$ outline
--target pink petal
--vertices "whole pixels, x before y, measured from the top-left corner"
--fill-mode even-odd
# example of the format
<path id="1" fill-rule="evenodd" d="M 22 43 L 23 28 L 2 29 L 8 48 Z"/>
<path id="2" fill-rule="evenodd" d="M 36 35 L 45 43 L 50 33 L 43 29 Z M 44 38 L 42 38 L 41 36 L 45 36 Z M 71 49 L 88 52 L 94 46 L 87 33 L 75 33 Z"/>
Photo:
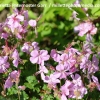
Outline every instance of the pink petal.
<path id="1" fill-rule="evenodd" d="M 16 18 L 20 21 L 24 21 L 24 16 L 21 15 L 17 15 Z"/>
<path id="2" fill-rule="evenodd" d="M 37 50 L 33 50 L 30 55 L 33 57 L 37 57 L 39 54 Z"/>
<path id="3" fill-rule="evenodd" d="M 10 88 L 13 84 L 13 81 L 12 83 L 9 77 L 8 78 L 5 82 L 4 86 L 5 90 L 6 88 Z"/>
<path id="4" fill-rule="evenodd" d="M 36 20 L 30 20 L 29 23 L 30 26 L 35 27 L 37 23 Z"/>
<path id="5" fill-rule="evenodd" d="M 66 96 L 63 94 L 62 93 L 61 100 L 67 100 Z"/>
<path id="6" fill-rule="evenodd" d="M 35 57 L 30 57 L 30 61 L 34 64 L 38 62 L 38 57 L 34 58 Z"/>

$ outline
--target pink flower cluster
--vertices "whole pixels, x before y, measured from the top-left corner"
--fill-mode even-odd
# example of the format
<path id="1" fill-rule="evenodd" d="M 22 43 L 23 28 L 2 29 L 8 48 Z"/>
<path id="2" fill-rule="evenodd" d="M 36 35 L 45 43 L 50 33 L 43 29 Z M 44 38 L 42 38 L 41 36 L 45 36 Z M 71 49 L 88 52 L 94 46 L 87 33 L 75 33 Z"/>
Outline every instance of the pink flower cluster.
<path id="1" fill-rule="evenodd" d="M 36 20 L 29 20 L 28 17 L 28 11 L 23 11 L 25 10 L 18 11 L 16 8 L 14 11 L 14 15 L 13 13 L 12 15 L 7 17 L 6 21 L 4 23 L 0 23 L 0 29 L 1 35 L 0 33 L 1 38 L 7 39 L 9 37 L 16 36 L 16 38 L 20 39 L 24 38 L 24 37 L 26 34 L 28 30 L 28 26 L 30 26 L 34 28 L 35 26 L 36 28 L 36 22 L 37 24 Z"/>
<path id="2" fill-rule="evenodd" d="M 79 34 L 77 35 L 82 36 L 87 33 L 88 33 L 92 35 L 96 34 L 97 33 L 97 29 L 93 23 L 91 22 L 84 22 L 74 28 L 75 31 L 79 31 Z"/>
<path id="3" fill-rule="evenodd" d="M 96 88 L 99 90 L 100 90 L 100 84 L 97 78 L 98 77 L 93 76 L 93 74 L 99 70 L 98 63 L 99 65 L 99 62 L 95 54 L 93 55 L 92 60 L 93 61 L 89 60 L 91 54 L 93 53 L 89 54 L 87 53 L 89 52 L 83 53 L 84 52 L 79 52 L 79 51 L 75 49 L 70 47 L 71 48 L 67 48 L 59 54 L 57 50 L 53 49 L 52 51 L 51 49 L 51 54 L 50 54 L 54 61 L 56 61 L 58 63 L 55 70 L 50 75 L 50 76 L 44 74 L 47 74 L 47 71 L 45 72 L 42 71 L 41 76 L 42 80 L 46 83 L 48 83 L 48 86 L 52 89 L 54 90 L 57 89 L 57 84 L 62 83 L 62 80 L 65 80 L 65 84 L 64 84 L 61 86 L 59 91 L 60 91 L 61 100 L 67 100 L 68 98 L 72 98 L 81 99 L 85 96 L 84 95 L 88 93 L 88 91 L 86 87 L 87 87 L 85 83 L 84 78 L 86 77 L 90 83 L 93 82 L 96 84 L 95 87 Z M 79 71 L 82 71 L 81 73 L 85 73 L 82 75 L 80 74 L 76 74 L 81 72 Z M 46 69 L 45 69 L 43 70 L 48 70 Z"/>
<path id="4" fill-rule="evenodd" d="M 97 30 L 97 29 L 93 24 L 92 22 L 84 22 L 74 28 L 76 29 L 74 30 L 79 31 L 79 36 L 82 36 L 87 33 L 90 33 L 86 35 L 86 40 L 83 45 L 82 50 L 80 50 L 80 51 L 74 48 L 70 45 L 70 46 L 65 48 L 65 50 L 59 51 L 55 49 L 52 49 L 50 53 L 50 55 L 47 50 L 40 49 L 37 42 L 24 42 L 23 46 L 21 48 L 21 52 L 26 53 L 29 57 L 30 62 L 33 64 L 38 64 L 39 67 L 37 73 L 39 73 L 41 75 L 41 79 L 42 79 L 44 83 L 47 83 L 49 88 L 54 90 L 55 93 L 55 90 L 59 91 L 59 95 L 61 99 L 62 100 L 66 100 L 70 98 L 82 99 L 88 92 L 88 90 L 91 90 L 91 84 L 94 84 L 94 88 L 97 88 L 100 92 L 100 84 L 98 78 L 94 75 L 99 69 L 99 60 L 97 57 L 98 54 L 94 54 L 91 49 L 94 47 L 91 34 L 92 35 L 96 34 Z M 35 28 L 37 24 L 36 20 L 28 20 L 28 12 L 23 10 L 19 12 L 18 10 L 15 10 L 13 14 L 6 19 L 5 23 L 1 23 L 0 25 L 1 39 L 3 38 L 4 39 L 6 44 L 3 47 L 3 51 L 1 52 L 0 61 L 0 73 L 4 73 L 8 72 L 9 73 L 8 77 L 5 81 L 4 88 L 10 88 L 15 82 L 18 86 L 21 72 L 16 70 L 9 72 L 8 69 L 10 68 L 11 62 L 16 69 L 17 69 L 20 63 L 23 59 L 20 58 L 19 50 L 17 50 L 17 46 L 11 47 L 13 46 L 8 46 L 7 41 L 9 37 L 16 37 L 19 39 L 20 39 L 24 38 L 29 26 Z M 54 66 L 56 67 L 48 68 L 49 64 L 46 62 L 49 60 L 53 60 L 56 64 Z M 89 84 L 85 83 L 84 79 L 86 78 L 87 79 Z M 60 84 L 60 88 L 58 88 L 58 84 Z M 23 86 L 19 86 L 19 89 L 23 88 L 21 87 Z M 50 69 L 54 68 L 53 69 L 53 70 Z"/>
<path id="5" fill-rule="evenodd" d="M 0 60 L 0 73 L 10 73 L 6 81 L 5 79 L 4 89 L 12 87 L 13 83 L 14 83 L 18 84 L 17 83 L 19 80 L 20 72 L 16 70 L 12 70 L 9 72 L 9 68 L 10 70 L 12 65 L 15 67 L 18 68 L 18 65 L 21 63 L 22 59 L 20 59 L 20 55 L 17 49 L 17 45 L 13 46 L 9 46 L 8 41 L 12 38 L 23 39 L 25 36 L 27 32 L 29 27 L 35 28 L 37 23 L 37 21 L 35 20 L 29 20 L 28 15 L 28 11 L 26 11 L 23 9 L 20 11 L 19 11 L 16 9 L 15 9 L 12 15 L 8 16 L 5 22 L 4 23 L 0 23 L 0 35 L 1 39 L 4 39 L 5 41 L 5 45 L 2 46 L 3 50 L 1 51 Z M 33 42 L 32 45 L 29 45 L 29 44 L 27 41 L 22 48 L 23 53 L 24 52 L 27 52 L 28 54 L 34 49 L 38 49 L 36 50 L 40 49 L 37 47 L 38 43 L 37 42 Z M 12 62 L 12 64 L 10 63 Z"/>
<path id="6" fill-rule="evenodd" d="M 39 65 L 39 69 L 38 73 L 42 74 L 41 75 L 41 78 L 44 82 L 48 84 L 49 88 L 53 89 L 55 91 L 56 88 L 57 90 L 57 84 L 61 84 L 62 82 L 63 79 L 66 82 L 62 85 L 61 85 L 60 90 L 59 88 L 61 100 L 68 100 L 66 99 L 71 98 L 82 99 L 88 92 L 87 88 L 88 84 L 83 84 L 85 83 L 84 78 L 87 78 L 90 84 L 92 81 L 95 85 L 96 83 L 95 88 L 98 88 L 96 89 L 100 90 L 100 84 L 96 76 L 93 76 L 93 74 L 97 72 L 99 69 L 98 65 L 99 63 L 97 56 L 97 55 L 92 53 L 92 51 L 90 52 L 92 45 L 93 47 L 91 40 L 92 42 L 92 38 L 91 36 L 87 34 L 86 41 L 87 42 L 83 45 L 88 45 L 88 43 L 92 44 L 85 49 L 85 46 L 83 46 L 83 50 L 80 52 L 76 49 L 72 48 L 71 46 L 62 51 L 57 51 L 56 49 L 52 49 L 50 55 L 50 57 L 46 50 L 44 50 L 36 49 L 40 47 L 36 46 L 30 53 L 30 60 L 33 64 L 37 64 Z M 49 69 L 47 68 L 46 67 L 45 61 L 49 60 L 50 58 L 51 57 L 56 63 L 57 61 L 57 64 L 53 71 L 49 76 L 48 72 L 49 74 Z M 77 74 L 81 72 L 81 73 L 85 73 L 83 75 L 79 74 Z M 92 61 L 90 60 L 90 56 L 92 56 Z M 25 45 L 22 47 L 23 48 Z M 29 53 L 29 48 L 28 51 Z"/>

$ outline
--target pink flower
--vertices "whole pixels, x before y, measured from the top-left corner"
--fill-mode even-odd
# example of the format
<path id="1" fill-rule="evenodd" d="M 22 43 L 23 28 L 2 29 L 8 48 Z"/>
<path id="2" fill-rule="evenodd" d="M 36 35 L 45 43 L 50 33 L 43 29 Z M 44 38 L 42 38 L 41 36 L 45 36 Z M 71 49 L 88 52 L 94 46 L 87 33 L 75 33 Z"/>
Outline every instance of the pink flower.
<path id="1" fill-rule="evenodd" d="M 82 58 L 82 62 L 80 64 L 80 69 L 83 69 L 83 73 L 84 72 L 88 71 L 88 75 L 92 73 L 93 73 L 97 72 L 99 68 L 98 65 L 99 62 L 97 58 L 96 59 L 96 55 L 93 55 L 92 61 L 89 60 L 89 58 L 90 54 L 88 54 L 84 55 L 84 57 Z"/>
<path id="2" fill-rule="evenodd" d="M 47 50 L 33 50 L 30 55 L 31 55 L 30 60 L 33 64 L 37 63 L 38 64 L 44 65 L 44 61 L 50 60 L 49 59 L 50 55 L 49 57 L 48 52 Z"/>
<path id="3" fill-rule="evenodd" d="M 7 23 L 8 27 L 10 27 L 12 32 L 14 32 L 15 28 L 19 27 L 20 25 L 21 27 L 20 20 L 21 22 L 24 21 L 24 16 L 23 16 L 19 14 L 12 14 L 12 15 L 8 17 L 8 22 Z"/>
<path id="4" fill-rule="evenodd" d="M 8 56 L 4 56 L 0 57 L 0 73 L 2 73 L 6 71 L 7 69 L 8 67 L 9 69 L 10 64 L 7 62 L 8 58 Z"/>
<path id="5" fill-rule="evenodd" d="M 30 20 L 29 23 L 30 26 L 35 27 L 36 27 L 37 22 L 35 21 L 37 20 Z"/>
<path id="6" fill-rule="evenodd" d="M 14 82 L 16 83 L 20 82 L 19 81 L 20 72 L 15 70 L 16 71 L 12 71 L 9 75 L 6 81 L 5 82 L 4 86 L 5 90 L 7 88 L 13 87 L 12 86 Z"/>
<path id="7" fill-rule="evenodd" d="M 43 65 L 40 65 L 39 68 L 39 72 L 42 73 L 43 72 L 44 73 L 48 73 L 48 69 Z"/>
<path id="8" fill-rule="evenodd" d="M 84 72 L 88 65 L 89 61 L 90 54 L 85 54 L 84 56 L 83 54 L 80 65 L 80 69 L 83 69 L 83 73 Z"/>
<path id="9" fill-rule="evenodd" d="M 18 67 L 18 64 L 20 60 L 18 51 L 15 49 L 13 53 L 12 52 L 13 63 L 15 67 Z"/>
<path id="10" fill-rule="evenodd" d="M 25 18 L 25 20 L 28 20 L 28 16 L 29 18 L 28 14 L 28 10 L 24 11 L 23 10 L 23 14 Z"/>
<path id="11" fill-rule="evenodd" d="M 39 71 L 35 73 L 37 74 L 35 75 L 40 74 L 41 74 L 41 78 L 44 73 L 48 73 L 48 69 L 43 65 L 40 65 L 39 67 Z"/>
<path id="12" fill-rule="evenodd" d="M 2 40 L 2 38 L 7 39 L 9 36 L 9 34 L 5 32 L 2 32 L 0 35 Z"/>
<path id="13" fill-rule="evenodd" d="M 61 74 L 52 74 L 49 76 L 45 76 L 42 72 L 41 76 L 42 80 L 46 83 L 48 83 L 48 85 L 55 88 L 57 83 L 60 83 L 60 80 L 58 79 L 60 75 Z"/>
<path id="14" fill-rule="evenodd" d="M 92 61 L 91 62 L 88 67 L 88 73 L 91 74 L 89 73 L 94 73 L 98 71 L 99 69 L 99 65 L 98 67 L 99 61 L 99 59 L 95 56 L 97 55 L 93 55 Z"/>
<path id="15" fill-rule="evenodd" d="M 72 82 L 71 82 L 67 80 L 66 80 L 65 84 L 63 86 L 62 85 L 60 89 L 61 91 L 61 95 L 62 93 L 61 100 L 65 99 L 63 100 L 67 100 L 67 97 L 65 97 L 70 95 L 70 91 L 72 90 L 73 86 Z"/>
<path id="16" fill-rule="evenodd" d="M 70 95 L 68 96 L 71 98 L 82 99 L 82 98 L 86 93 L 87 95 L 87 90 L 84 86 L 80 75 L 79 74 L 75 74 L 75 76 L 73 75 L 71 76 L 73 80 L 72 79 L 73 84 L 73 88 Z"/>
<path id="17" fill-rule="evenodd" d="M 100 84 L 98 80 L 98 78 L 93 75 L 92 74 L 92 79 L 93 81 L 96 85 L 98 90 L 100 91 Z"/>
<path id="18" fill-rule="evenodd" d="M 30 51 L 30 47 L 31 48 L 33 47 L 27 42 L 26 41 L 21 49 L 22 51 L 28 53 L 29 55 Z"/>
<path id="19" fill-rule="evenodd" d="M 19 86 L 17 87 L 21 90 L 25 90 L 26 87 L 24 86 Z"/>
<path id="20" fill-rule="evenodd" d="M 91 35 L 93 35 L 97 33 L 97 29 L 93 24 L 92 29 L 90 32 Z"/>
<path id="21" fill-rule="evenodd" d="M 39 50 L 38 43 L 36 42 L 28 43 L 30 42 L 25 42 L 22 48 L 21 49 L 22 51 L 28 53 L 28 54 L 33 50 Z"/>
<path id="22" fill-rule="evenodd" d="M 75 75 L 76 76 L 72 75 L 72 80 L 73 78 L 72 82 L 76 85 L 74 86 L 83 86 L 82 79 L 81 81 L 81 76 L 79 74 L 75 74 Z"/>
<path id="23" fill-rule="evenodd" d="M 58 70 L 54 73 L 57 74 L 59 73 L 61 75 L 59 77 L 60 79 L 65 78 L 66 80 L 67 74 L 68 76 L 67 72 L 65 72 L 69 70 L 68 69 L 66 70 L 66 69 L 63 64 L 60 64 L 56 66 L 56 70 Z"/>
<path id="24" fill-rule="evenodd" d="M 63 64 L 66 68 L 66 69 L 70 69 L 76 62 L 76 61 L 73 55 L 71 55 L 73 54 L 69 52 L 67 53 L 63 53 L 60 57 L 60 59 L 59 64 Z"/>
<path id="25" fill-rule="evenodd" d="M 68 100 L 66 96 L 67 95 L 62 94 L 61 96 L 61 100 Z"/>
<path id="26" fill-rule="evenodd" d="M 93 42 L 91 34 L 87 34 L 86 36 L 86 40 L 84 45 L 83 46 L 83 50 L 86 52 L 91 54 L 92 53 L 91 49 L 92 49 L 94 45 L 93 46 Z"/>
<path id="27" fill-rule="evenodd" d="M 84 34 L 89 33 L 92 35 L 96 34 L 97 30 L 97 28 L 92 24 L 94 23 L 88 22 L 84 22 L 86 23 L 81 23 L 80 25 L 75 27 L 75 29 L 74 27 L 75 31 L 79 31 L 79 35 L 78 33 L 79 36 L 83 36 Z"/>
<path id="28" fill-rule="evenodd" d="M 32 45 L 34 49 L 39 50 L 38 43 L 36 42 L 32 42 Z"/>
<path id="29" fill-rule="evenodd" d="M 82 99 L 83 98 L 86 93 L 87 95 L 87 89 L 83 86 L 74 86 L 73 88 L 73 92 L 70 92 L 72 93 L 68 96 L 71 98 Z"/>
<path id="30" fill-rule="evenodd" d="M 52 49 L 50 55 L 54 60 L 54 61 L 59 62 L 60 60 L 60 56 L 55 49 Z"/>
<path id="31" fill-rule="evenodd" d="M 14 33 L 15 35 L 18 39 L 22 39 L 22 36 L 27 32 L 26 28 L 25 28 L 21 25 L 20 25 L 15 29 Z"/>

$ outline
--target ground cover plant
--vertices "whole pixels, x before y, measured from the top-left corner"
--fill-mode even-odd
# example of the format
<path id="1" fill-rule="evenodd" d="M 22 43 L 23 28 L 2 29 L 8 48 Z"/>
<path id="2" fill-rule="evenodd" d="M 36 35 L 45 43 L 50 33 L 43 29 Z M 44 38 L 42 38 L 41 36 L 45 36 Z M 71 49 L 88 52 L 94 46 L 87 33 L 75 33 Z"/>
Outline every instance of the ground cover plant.
<path id="1" fill-rule="evenodd" d="M 1 94 L 0 99 L 3 100 L 79 100 L 77 99 L 84 100 L 99 100 L 100 98 L 100 41 L 100 37 L 99 33 L 100 29 L 100 15 L 99 0 L 94 1 L 92 0 L 80 0 L 82 1 L 74 0 L 67 0 L 63 1 L 50 0 L 46 1 L 39 1 L 38 7 L 33 9 L 31 8 L 25 7 L 24 2 L 21 7 L 14 8 L 9 6 L 9 13 L 4 21 L 0 23 L 0 80 L 1 89 L 0 87 Z M 40 4 L 42 7 L 43 4 L 47 5 L 44 8 L 39 6 Z M 70 6 L 64 7 L 64 4 L 69 4 Z M 18 1 L 14 0 L 20 4 L 22 3 L 22 1 Z M 8 8 L 1 8 L 0 10 L 4 10 L 8 9 Z M 75 7 L 70 7 L 72 3 Z M 26 4 L 30 2 L 25 1 Z M 85 5 L 89 5 L 86 8 Z M 63 6 L 59 5 L 62 4 Z"/>

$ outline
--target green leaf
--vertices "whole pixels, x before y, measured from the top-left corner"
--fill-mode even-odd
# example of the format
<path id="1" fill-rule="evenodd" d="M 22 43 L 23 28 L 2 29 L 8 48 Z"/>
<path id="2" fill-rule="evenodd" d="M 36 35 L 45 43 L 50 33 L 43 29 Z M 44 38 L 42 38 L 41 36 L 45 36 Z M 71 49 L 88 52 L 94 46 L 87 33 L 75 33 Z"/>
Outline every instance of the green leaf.
<path id="1" fill-rule="evenodd" d="M 25 79 L 30 83 L 31 83 L 35 80 L 36 80 L 35 76 L 29 76 Z"/>
<path id="2" fill-rule="evenodd" d="M 64 24 L 63 22 L 60 22 L 60 26 L 59 24 L 58 27 L 59 29 L 63 29 L 65 25 Z"/>
<path id="3" fill-rule="evenodd" d="M 93 0 L 82 0 L 81 3 L 82 4 L 92 4 L 93 2 Z"/>
<path id="4" fill-rule="evenodd" d="M 42 30 L 41 35 L 42 37 L 46 35 L 49 35 L 51 32 L 51 24 L 53 27 L 52 23 L 45 23 L 42 25 L 43 31 Z"/>
<path id="5" fill-rule="evenodd" d="M 80 8 L 73 7 L 72 9 L 78 13 L 77 17 L 82 19 L 86 19 L 87 17 L 85 12 Z"/>
<path id="6" fill-rule="evenodd" d="M 77 0 L 66 0 L 66 4 L 72 4 Z"/>
<path id="7" fill-rule="evenodd" d="M 80 38 L 80 35 L 78 39 L 82 41 L 85 41 L 86 36 L 85 35 L 81 37 Z"/>
<path id="8" fill-rule="evenodd" d="M 54 100 L 54 97 L 51 95 L 44 95 L 43 98 L 43 100 Z"/>
<path id="9" fill-rule="evenodd" d="M 38 85 L 39 86 L 35 86 L 33 89 L 33 91 L 37 91 L 38 94 L 40 91 L 40 86 Z"/>
<path id="10" fill-rule="evenodd" d="M 93 15 L 96 16 L 100 16 L 100 9 Z"/>
<path id="11" fill-rule="evenodd" d="M 43 5 L 44 3 L 46 6 L 45 8 L 44 6 L 43 15 L 45 15 L 50 9 L 50 5 L 49 7 L 50 3 L 45 1 L 42 1 L 38 3 Z"/>
<path id="12" fill-rule="evenodd" d="M 23 99 L 21 100 L 28 100 L 29 98 L 25 91 L 23 91 Z"/>
<path id="13" fill-rule="evenodd" d="M 93 15 L 100 10 L 100 7 L 93 7 L 91 10 L 91 12 Z M 100 0 L 96 0 L 93 5 L 95 6 L 96 5 L 100 4 Z"/>
<path id="14" fill-rule="evenodd" d="M 8 4 L 9 7 L 9 3 L 10 4 L 12 0 L 2 0 L 2 3 L 0 0 L 0 5 L 3 5 L 0 7 L 0 11 L 4 9 L 6 6 L 5 4 Z M 5 6 L 4 7 L 4 5 L 5 5 Z"/>
<path id="15" fill-rule="evenodd" d="M 16 88 L 12 87 L 10 88 L 8 88 L 7 96 L 8 95 L 18 94 L 17 93 L 17 92 Z"/>
<path id="16" fill-rule="evenodd" d="M 24 84 L 25 86 L 30 89 L 33 89 L 34 85 L 35 84 L 25 83 Z"/>
<path id="17" fill-rule="evenodd" d="M 17 0 L 1 0 L 0 3 L 2 6 L 0 6 L 0 11 L 3 10 L 5 7 L 7 7 L 7 6 L 11 6 L 11 3 L 13 5 L 13 4 L 18 4 L 18 1 Z M 7 4 L 6 6 L 5 4 Z M 15 8 L 15 5 L 14 8 Z M 5 5 L 5 6 L 4 6 Z"/>
<path id="18" fill-rule="evenodd" d="M 25 79 L 29 82 L 28 83 L 24 83 L 24 85 L 28 88 L 33 89 L 36 84 L 38 84 L 38 82 L 36 78 L 34 77 L 36 76 L 29 76 Z"/>
<path id="19" fill-rule="evenodd" d="M 30 100 L 39 100 L 41 99 L 37 99 L 36 97 L 34 97 Z"/>
<path id="20" fill-rule="evenodd" d="M 35 13 L 33 13 L 30 9 L 28 12 L 30 18 L 36 19 L 37 17 Z"/>

